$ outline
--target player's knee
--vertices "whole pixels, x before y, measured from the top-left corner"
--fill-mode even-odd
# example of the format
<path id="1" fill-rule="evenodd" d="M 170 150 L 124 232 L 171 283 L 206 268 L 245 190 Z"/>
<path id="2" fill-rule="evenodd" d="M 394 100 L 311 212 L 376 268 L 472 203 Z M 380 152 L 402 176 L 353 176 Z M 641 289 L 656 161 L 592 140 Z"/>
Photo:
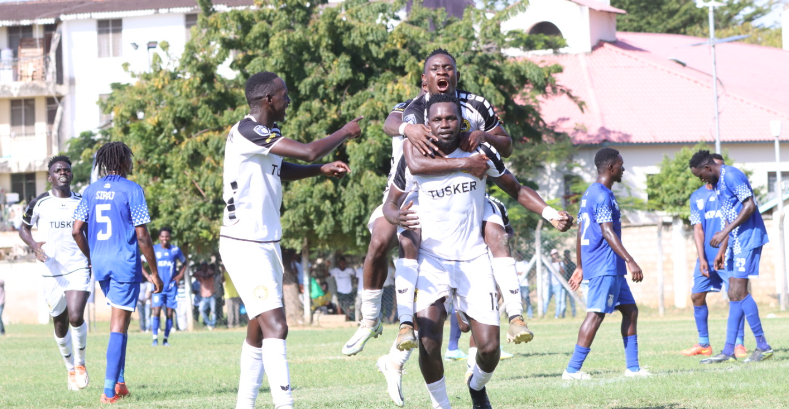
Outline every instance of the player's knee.
<path id="1" fill-rule="evenodd" d="M 482 345 L 478 344 L 477 347 L 477 353 L 482 359 L 487 360 L 497 359 L 500 349 L 500 344 L 498 338 L 493 337 Z"/>
<path id="2" fill-rule="evenodd" d="M 68 318 L 69 324 L 73 327 L 78 327 L 82 325 L 84 321 L 83 316 L 84 315 L 76 311 L 72 312 L 70 310 Z"/>
<path id="3" fill-rule="evenodd" d="M 509 236 L 501 225 L 494 223 L 486 223 L 485 230 L 485 242 L 494 254 L 499 254 L 502 252 L 507 252 L 509 249 Z"/>
<path id="4" fill-rule="evenodd" d="M 696 306 L 701 306 L 705 303 L 706 297 L 706 293 L 693 293 L 691 296 L 692 301 L 695 307 Z"/>
<path id="5" fill-rule="evenodd" d="M 418 245 L 413 239 L 410 235 L 403 234 L 399 236 L 399 242 L 400 248 L 402 252 L 403 257 L 409 259 L 417 259 L 419 251 Z"/>
<path id="6" fill-rule="evenodd" d="M 390 237 L 381 235 L 383 234 L 373 234 L 370 243 L 368 247 L 368 254 L 374 257 L 385 257 L 389 246 L 390 241 Z"/>

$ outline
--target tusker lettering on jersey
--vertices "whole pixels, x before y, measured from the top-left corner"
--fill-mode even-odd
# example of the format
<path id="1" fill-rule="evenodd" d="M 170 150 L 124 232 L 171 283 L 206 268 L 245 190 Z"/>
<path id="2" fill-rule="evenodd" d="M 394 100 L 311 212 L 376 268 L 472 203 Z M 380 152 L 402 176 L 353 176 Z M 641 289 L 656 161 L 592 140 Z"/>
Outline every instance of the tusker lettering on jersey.
<path id="1" fill-rule="evenodd" d="M 96 192 L 96 199 L 99 200 L 113 200 L 115 192 L 109 191 L 111 192 L 103 191 L 98 191 L 100 192 Z"/>
<path id="2" fill-rule="evenodd" d="M 465 182 L 445 187 L 441 189 L 435 190 L 431 190 L 427 191 L 431 196 L 431 198 L 441 198 L 445 196 L 449 196 L 455 194 L 464 193 L 476 190 L 477 186 L 477 181 L 471 181 L 469 182 Z"/>
<path id="3" fill-rule="evenodd" d="M 49 224 L 50 224 L 50 228 L 65 228 L 72 229 L 73 225 L 73 221 L 50 221 Z"/>
<path id="4" fill-rule="evenodd" d="M 281 176 L 281 167 L 278 165 L 272 164 L 272 175 Z"/>

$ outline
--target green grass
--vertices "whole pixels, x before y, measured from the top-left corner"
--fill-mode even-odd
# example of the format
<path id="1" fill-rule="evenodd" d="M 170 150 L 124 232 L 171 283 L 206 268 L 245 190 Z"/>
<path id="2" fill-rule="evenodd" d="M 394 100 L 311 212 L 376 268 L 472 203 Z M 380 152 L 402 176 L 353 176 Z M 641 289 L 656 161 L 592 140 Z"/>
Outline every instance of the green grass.
<path id="1" fill-rule="evenodd" d="M 789 406 L 789 316 L 762 320 L 769 339 L 776 353 L 774 359 L 760 364 L 726 364 L 714 366 L 700 366 L 697 358 L 683 357 L 677 352 L 695 342 L 695 325 L 688 315 L 665 319 L 642 319 L 639 327 L 640 361 L 656 375 L 649 379 L 624 379 L 624 355 L 619 330 L 619 314 L 607 317 L 584 367 L 595 379 L 582 383 L 565 382 L 559 379 L 573 349 L 580 319 L 531 321 L 536 340 L 526 345 L 505 345 L 505 350 L 517 356 L 500 364 L 487 389 L 494 408 L 776 408 Z M 129 338 L 126 377 L 132 396 L 117 406 L 143 408 L 230 408 L 234 406 L 237 385 L 240 348 L 244 338 L 244 331 L 173 333 L 170 347 L 151 348 L 149 335 L 133 331 Z M 288 349 L 294 398 L 298 408 L 394 408 L 385 391 L 385 381 L 375 368 L 376 358 L 388 350 L 397 328 L 387 325 L 383 338 L 370 341 L 360 355 L 348 358 L 340 354 L 341 345 L 353 332 L 353 328 L 318 330 L 290 330 Z M 92 380 L 87 390 L 67 392 L 65 371 L 53 340 L 51 326 L 7 325 L 8 336 L 0 339 L 0 407 L 56 408 L 97 407 L 103 384 L 108 325 L 104 323 L 89 338 L 87 361 Z M 403 378 L 407 408 L 430 408 L 430 401 L 414 355 Z M 450 399 L 455 408 L 471 407 L 467 391 L 463 383 L 465 362 L 447 362 L 445 366 Z M 721 315 L 709 322 L 715 351 L 721 347 L 726 324 Z M 265 379 L 258 401 L 258 407 L 271 408 L 271 399 Z M 753 349 L 753 339 L 747 330 L 746 345 Z M 468 336 L 464 334 L 460 346 L 467 346 Z"/>

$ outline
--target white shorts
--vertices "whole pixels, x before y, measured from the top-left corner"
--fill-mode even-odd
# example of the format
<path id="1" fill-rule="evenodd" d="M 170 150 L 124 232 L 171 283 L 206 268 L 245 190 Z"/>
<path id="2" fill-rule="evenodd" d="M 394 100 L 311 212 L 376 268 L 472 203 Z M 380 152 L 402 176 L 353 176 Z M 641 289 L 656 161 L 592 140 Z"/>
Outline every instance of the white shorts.
<path id="1" fill-rule="evenodd" d="M 456 311 L 463 312 L 469 317 L 483 324 L 500 326 L 500 315 L 498 304 L 498 294 L 490 260 L 487 254 L 468 261 L 449 261 L 420 253 L 418 262 L 419 268 L 419 273 L 416 285 L 415 304 L 415 311 L 419 312 L 424 310 L 441 298 L 446 297 L 445 307 L 449 312 L 448 303 L 453 303 Z"/>
<path id="2" fill-rule="evenodd" d="M 262 243 L 220 237 L 219 248 L 223 263 L 246 308 L 248 316 L 252 319 L 265 312 L 283 307 L 283 297 L 282 283 L 284 271 L 280 246 L 278 242 Z"/>
<path id="3" fill-rule="evenodd" d="M 89 269 L 85 268 L 66 275 L 60 275 L 52 277 L 44 276 L 43 279 L 42 293 L 50 311 L 51 317 L 56 317 L 62 314 L 66 310 L 67 306 L 65 291 L 81 291 L 92 292 L 90 273 Z"/>

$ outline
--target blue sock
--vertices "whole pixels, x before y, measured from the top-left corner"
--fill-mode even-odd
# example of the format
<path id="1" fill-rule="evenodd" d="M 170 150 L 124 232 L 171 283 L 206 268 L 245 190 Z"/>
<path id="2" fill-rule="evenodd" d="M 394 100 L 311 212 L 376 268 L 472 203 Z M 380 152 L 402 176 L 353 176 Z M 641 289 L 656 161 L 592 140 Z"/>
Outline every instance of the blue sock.
<path id="1" fill-rule="evenodd" d="M 586 347 L 582 347 L 576 344 L 573 354 L 569 363 L 566 369 L 568 373 L 574 373 L 578 372 L 581 368 L 585 360 L 591 349 Z"/>
<path id="2" fill-rule="evenodd" d="M 736 339 L 735 345 L 744 345 L 745 318 L 744 314 L 743 317 L 740 321 L 740 322 Z"/>
<path id="3" fill-rule="evenodd" d="M 461 332 L 458 325 L 457 317 L 455 313 L 450 313 L 450 333 L 448 345 L 448 350 L 458 350 L 458 342 L 461 335 Z"/>
<path id="4" fill-rule="evenodd" d="M 757 347 L 762 350 L 769 350 L 770 348 L 766 341 L 759 316 L 757 305 L 749 293 L 741 302 L 743 312 L 748 321 L 749 324 L 756 339 Z"/>
<path id="5" fill-rule="evenodd" d="M 118 382 L 122 383 L 126 383 L 125 382 L 124 374 L 125 372 L 126 352 L 127 346 L 128 335 L 124 335 L 122 349 L 121 361 L 121 365 L 118 380 Z"/>
<path id="6" fill-rule="evenodd" d="M 704 346 L 709 346 L 708 319 L 708 308 L 706 304 L 702 306 L 694 306 L 694 316 L 697 329 L 699 336 L 699 345 Z"/>
<path id="7" fill-rule="evenodd" d="M 173 325 L 173 320 L 172 318 L 168 318 L 167 317 L 166 322 L 164 337 L 166 339 L 168 338 Z"/>
<path id="8" fill-rule="evenodd" d="M 637 335 L 632 335 L 634 336 L 623 337 L 624 346 L 625 350 L 626 366 L 630 371 L 637 372 L 640 370 L 638 359 L 638 350 Z"/>
<path id="9" fill-rule="evenodd" d="M 720 352 L 731 357 L 734 353 L 734 347 L 739 326 L 739 324 L 743 317 L 743 311 L 741 301 L 729 301 L 729 314 L 727 324 L 727 332 L 726 341 L 724 349 Z"/>
<path id="10" fill-rule="evenodd" d="M 153 336 L 154 338 L 158 338 L 158 334 L 160 325 L 160 318 L 158 317 L 153 317 L 152 320 L 152 330 Z"/>
<path id="11" fill-rule="evenodd" d="M 117 382 L 121 367 L 122 351 L 124 340 L 123 334 L 115 332 L 111 332 L 108 344 L 106 356 L 107 364 L 105 376 L 104 392 L 107 397 L 110 398 L 115 396 L 115 385 Z"/>

